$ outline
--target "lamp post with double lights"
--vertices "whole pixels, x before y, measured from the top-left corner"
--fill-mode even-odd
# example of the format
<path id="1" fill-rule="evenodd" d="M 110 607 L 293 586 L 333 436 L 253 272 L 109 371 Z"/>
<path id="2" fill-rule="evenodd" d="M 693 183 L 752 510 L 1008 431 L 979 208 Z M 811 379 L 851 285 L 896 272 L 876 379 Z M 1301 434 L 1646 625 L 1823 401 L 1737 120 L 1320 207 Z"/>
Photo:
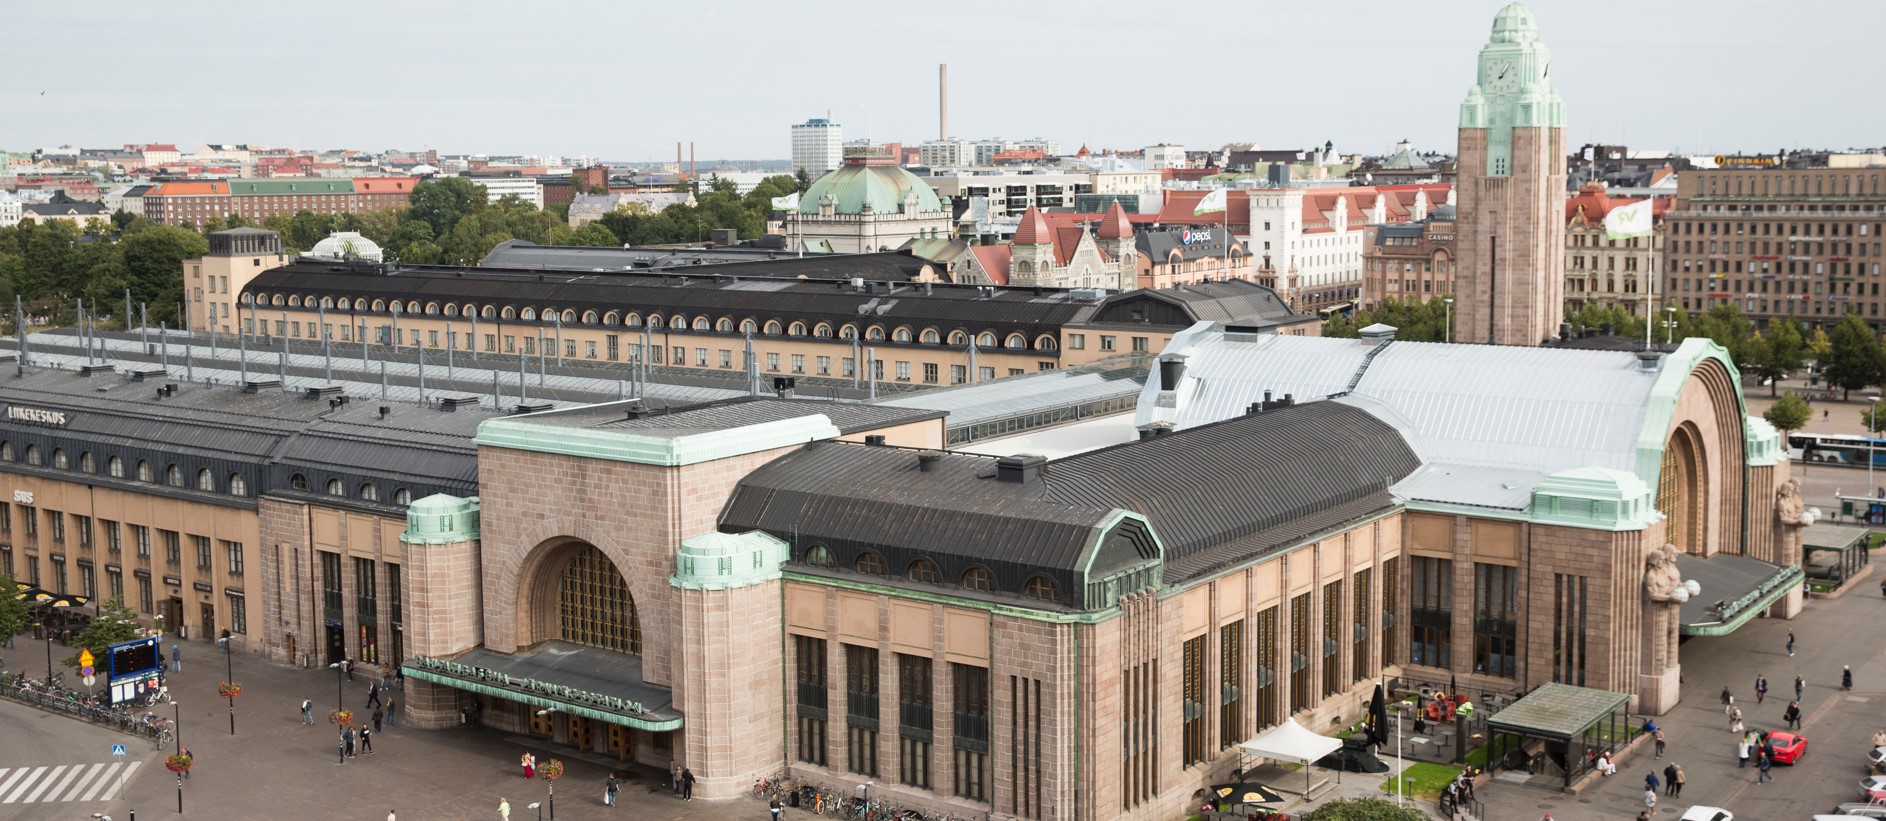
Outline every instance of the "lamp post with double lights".
<path id="1" fill-rule="evenodd" d="M 550 820 L 554 821 L 555 817 L 554 792 L 555 781 L 561 776 L 561 763 L 553 759 L 538 769 L 538 776 L 544 778 L 549 785 L 547 797 Z M 535 715 L 539 717 L 547 716 L 558 711 L 555 707 L 537 710 Z"/>
<path id="2" fill-rule="evenodd" d="M 1443 342 L 1452 342 L 1451 335 L 1451 307 L 1454 302 L 1452 297 L 1443 297 L 1444 307 L 1444 335 Z"/>
<path id="3" fill-rule="evenodd" d="M 1880 427 L 1878 418 L 1880 394 L 1868 395 L 1870 403 L 1868 422 L 1869 433 L 1867 450 L 1868 470 L 1868 487 L 1878 488 L 1874 483 L 1873 473 L 1875 458 L 1875 441 L 1878 437 Z M 1869 524 L 1871 518 L 1869 514 Z"/>
<path id="4" fill-rule="evenodd" d="M 233 641 L 227 630 L 219 641 L 226 653 L 226 678 L 221 688 L 228 701 L 230 725 L 230 732 L 232 736 L 236 734 L 235 723 L 234 698 L 240 691 L 240 687 L 233 678 Z"/>
<path id="5" fill-rule="evenodd" d="M 1674 329 L 1677 325 L 1674 315 L 1677 309 L 1674 305 L 1666 307 L 1666 320 L 1662 323 L 1666 330 L 1666 345 L 1672 344 Z"/>

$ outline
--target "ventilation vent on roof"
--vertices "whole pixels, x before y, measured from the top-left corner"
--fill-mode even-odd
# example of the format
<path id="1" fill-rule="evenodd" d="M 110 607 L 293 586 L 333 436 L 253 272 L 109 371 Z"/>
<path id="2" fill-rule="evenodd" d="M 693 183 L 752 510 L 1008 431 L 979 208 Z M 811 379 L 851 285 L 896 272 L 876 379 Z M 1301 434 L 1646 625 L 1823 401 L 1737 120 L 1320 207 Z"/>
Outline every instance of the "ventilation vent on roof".
<path id="1" fill-rule="evenodd" d="M 554 409 L 554 404 L 548 403 L 519 403 L 514 410 L 514 414 L 527 414 L 548 411 Z"/>
<path id="2" fill-rule="evenodd" d="M 476 408 L 480 405 L 481 397 L 473 396 L 457 396 L 444 398 L 440 401 L 439 410 L 446 412 L 454 412 L 462 408 Z"/>
<path id="3" fill-rule="evenodd" d="M 325 385 L 321 386 L 311 386 L 307 387 L 304 394 L 304 398 L 313 399 L 336 397 L 343 393 L 344 387 L 337 385 Z"/>
<path id="4" fill-rule="evenodd" d="M 934 470 L 944 457 L 943 453 L 939 451 L 925 451 L 918 454 L 918 467 L 921 472 L 928 472 Z"/>
<path id="5" fill-rule="evenodd" d="M 85 377 L 90 377 L 95 375 L 108 374 L 114 372 L 114 367 L 106 364 L 92 364 L 79 366 L 78 375 Z"/>
<path id="6" fill-rule="evenodd" d="M 153 381 L 166 378 L 168 375 L 166 370 L 159 368 L 144 368 L 130 372 L 131 381 Z"/>
<path id="7" fill-rule="evenodd" d="M 254 379 L 243 383 L 243 393 L 256 394 L 266 390 L 273 390 L 281 388 L 281 381 L 278 379 Z"/>
<path id="8" fill-rule="evenodd" d="M 887 441 L 885 435 L 877 434 L 865 435 L 865 444 L 868 446 L 885 446 Z"/>
<path id="9" fill-rule="evenodd" d="M 1007 483 L 1028 484 L 1037 480 L 1040 469 L 1048 462 L 1044 456 L 1033 454 L 1018 454 L 997 459 L 997 480 Z"/>

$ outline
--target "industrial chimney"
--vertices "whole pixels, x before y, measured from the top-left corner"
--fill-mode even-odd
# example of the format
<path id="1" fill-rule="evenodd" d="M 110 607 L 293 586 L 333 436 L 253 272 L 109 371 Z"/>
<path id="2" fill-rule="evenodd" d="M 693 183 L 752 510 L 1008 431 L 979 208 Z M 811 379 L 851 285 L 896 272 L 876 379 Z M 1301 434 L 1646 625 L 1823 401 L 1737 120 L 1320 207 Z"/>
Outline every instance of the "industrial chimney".
<path id="1" fill-rule="evenodd" d="M 939 140 L 948 140 L 948 87 L 947 64 L 939 64 Z"/>

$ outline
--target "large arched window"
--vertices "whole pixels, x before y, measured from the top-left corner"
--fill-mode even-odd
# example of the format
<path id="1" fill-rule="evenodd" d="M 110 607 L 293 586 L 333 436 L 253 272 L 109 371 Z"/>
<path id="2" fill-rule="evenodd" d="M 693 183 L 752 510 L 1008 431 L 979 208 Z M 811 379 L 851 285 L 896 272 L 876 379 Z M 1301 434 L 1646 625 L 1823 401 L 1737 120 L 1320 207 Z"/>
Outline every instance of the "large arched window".
<path id="1" fill-rule="evenodd" d="M 327 495 L 339 497 L 345 495 L 344 483 L 340 479 L 337 478 L 328 480 L 327 487 Z"/>
<path id="2" fill-rule="evenodd" d="M 248 496 L 248 491 L 246 479 L 240 474 L 233 474 L 229 477 L 228 488 L 229 494 L 235 496 Z"/>
<path id="3" fill-rule="evenodd" d="M 172 487 L 184 487 L 184 478 L 182 469 L 175 464 L 167 465 L 165 479 L 166 484 Z"/>
<path id="4" fill-rule="evenodd" d="M 932 583 L 937 583 L 941 581 L 941 575 L 935 563 L 927 559 L 920 558 L 911 562 L 907 568 L 906 577 L 913 581 Z"/>
<path id="5" fill-rule="evenodd" d="M 124 478 L 125 474 L 125 470 L 124 463 L 121 457 L 113 456 L 108 458 L 108 474 L 114 478 Z"/>
<path id="6" fill-rule="evenodd" d="M 34 444 L 28 444 L 25 450 L 25 455 L 26 463 L 30 465 L 37 466 L 42 464 L 42 458 L 40 450 L 38 446 Z"/>
<path id="7" fill-rule="evenodd" d="M 291 476 L 290 483 L 292 489 L 305 491 L 309 489 L 309 483 L 306 476 L 300 473 L 296 473 Z"/>
<path id="8" fill-rule="evenodd" d="M 1676 545 L 1679 551 L 1693 555 L 1703 555 L 1705 528 L 1704 524 L 1706 492 L 1705 485 L 1705 469 L 1701 439 L 1692 423 L 1686 423 L 1678 426 L 1666 443 L 1660 470 L 1656 509 L 1667 517 L 1665 541 Z"/>
<path id="9" fill-rule="evenodd" d="M 642 637 L 636 605 L 623 577 L 614 564 L 596 546 L 584 544 L 573 554 L 560 575 L 557 598 L 557 636 L 564 641 L 635 655 L 642 653 Z"/>
<path id="10" fill-rule="evenodd" d="M 211 471 L 206 468 L 199 470 L 196 480 L 196 490 L 213 492 L 216 488 L 214 477 Z"/>
<path id="11" fill-rule="evenodd" d="M 69 469 L 68 457 L 65 451 L 61 448 L 55 448 L 52 453 L 52 467 L 59 469 Z"/>
<path id="12" fill-rule="evenodd" d="M 861 573 L 880 576 L 885 575 L 885 568 L 882 558 L 874 553 L 866 552 L 859 555 L 854 562 L 854 569 Z"/>
<path id="13" fill-rule="evenodd" d="M 831 567 L 834 563 L 834 558 L 830 549 L 823 544 L 814 544 L 809 547 L 805 556 L 805 562 L 809 565 L 823 567 Z"/>
<path id="14" fill-rule="evenodd" d="M 148 483 L 155 483 L 155 475 L 154 470 L 148 460 L 138 460 L 136 471 L 137 469 L 136 477 L 138 481 Z"/>
<path id="15" fill-rule="evenodd" d="M 1055 583 L 1046 576 L 1037 575 L 1032 577 L 1027 581 L 1023 592 L 1026 597 L 1035 599 L 1048 600 L 1054 600 L 1058 592 Z"/>
<path id="16" fill-rule="evenodd" d="M 962 586 L 967 589 L 986 592 L 993 591 L 994 587 L 994 579 L 989 570 L 980 566 L 973 566 L 964 572 L 962 579 Z"/>

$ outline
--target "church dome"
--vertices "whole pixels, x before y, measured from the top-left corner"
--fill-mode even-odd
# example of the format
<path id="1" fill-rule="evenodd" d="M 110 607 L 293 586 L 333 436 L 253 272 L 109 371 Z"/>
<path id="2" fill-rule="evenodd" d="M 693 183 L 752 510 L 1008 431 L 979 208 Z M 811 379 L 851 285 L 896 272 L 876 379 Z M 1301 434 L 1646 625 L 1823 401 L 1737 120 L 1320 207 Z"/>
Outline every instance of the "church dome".
<path id="1" fill-rule="evenodd" d="M 914 191 L 916 196 L 916 213 L 933 213 L 945 210 L 934 190 L 914 174 L 896 165 L 853 162 L 848 157 L 847 164 L 815 180 L 800 198 L 799 213 L 814 215 L 821 213 L 821 203 L 829 197 L 838 215 L 858 215 L 868 205 L 875 214 L 902 213 L 907 196 Z"/>
<path id="2" fill-rule="evenodd" d="M 316 243 L 306 256 L 330 259 L 358 259 L 374 261 L 383 261 L 382 249 L 373 241 L 356 232 L 336 232 Z"/>
<path id="3" fill-rule="evenodd" d="M 1492 42 L 1499 43 L 1504 42 L 1523 43 L 1537 41 L 1538 31 L 1534 14 L 1522 3 L 1514 2 L 1504 7 L 1496 16 L 1493 27 Z"/>

